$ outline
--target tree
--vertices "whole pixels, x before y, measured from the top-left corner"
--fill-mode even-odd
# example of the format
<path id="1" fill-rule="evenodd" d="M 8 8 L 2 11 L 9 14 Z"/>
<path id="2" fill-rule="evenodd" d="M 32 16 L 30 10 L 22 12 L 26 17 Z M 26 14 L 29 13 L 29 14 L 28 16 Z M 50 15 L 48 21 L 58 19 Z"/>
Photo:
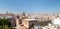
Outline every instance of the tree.
<path id="1" fill-rule="evenodd" d="M 6 19 L 1 19 L 0 17 L 0 29 L 9 29 L 8 25 L 9 27 L 9 21 Z"/>
<path id="2" fill-rule="evenodd" d="M 2 25 L 1 27 L 0 25 L 0 29 L 9 29 L 8 25 Z"/>
<path id="3" fill-rule="evenodd" d="M 51 23 L 51 19 L 50 21 L 39 22 L 39 23 L 41 26 L 45 26 L 49 24 L 47 23 Z"/>
<path id="4" fill-rule="evenodd" d="M 6 19 L 0 19 L 0 26 L 3 25 L 9 25 L 9 21 Z"/>

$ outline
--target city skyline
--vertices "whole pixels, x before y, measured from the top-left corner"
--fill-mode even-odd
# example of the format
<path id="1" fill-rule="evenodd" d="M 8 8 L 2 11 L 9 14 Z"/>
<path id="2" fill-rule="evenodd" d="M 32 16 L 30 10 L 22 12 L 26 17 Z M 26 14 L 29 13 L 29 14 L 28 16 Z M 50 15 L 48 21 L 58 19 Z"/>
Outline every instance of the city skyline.
<path id="1" fill-rule="evenodd" d="M 23 11 L 27 13 L 60 13 L 60 0 L 0 0 L 0 13 L 6 13 L 7 11 L 13 13 L 22 13 Z"/>

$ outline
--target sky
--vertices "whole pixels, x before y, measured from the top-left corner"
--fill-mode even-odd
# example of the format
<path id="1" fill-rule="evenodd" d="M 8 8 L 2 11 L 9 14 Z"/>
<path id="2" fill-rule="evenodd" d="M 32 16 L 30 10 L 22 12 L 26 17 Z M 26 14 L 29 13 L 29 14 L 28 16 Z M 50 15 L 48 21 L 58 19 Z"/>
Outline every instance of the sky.
<path id="1" fill-rule="evenodd" d="M 22 13 L 23 11 L 27 13 L 60 13 L 60 0 L 0 0 L 0 13 L 4 13 L 8 12 L 13 13 Z"/>

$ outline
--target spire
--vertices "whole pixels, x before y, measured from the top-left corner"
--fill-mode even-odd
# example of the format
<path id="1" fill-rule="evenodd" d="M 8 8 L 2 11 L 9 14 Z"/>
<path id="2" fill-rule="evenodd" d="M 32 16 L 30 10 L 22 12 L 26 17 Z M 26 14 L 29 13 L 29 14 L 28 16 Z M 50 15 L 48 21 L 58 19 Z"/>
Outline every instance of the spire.
<path id="1" fill-rule="evenodd" d="M 25 12 L 23 10 L 23 16 L 25 16 Z"/>
<path id="2" fill-rule="evenodd" d="M 8 15 L 8 11 L 7 10 L 6 15 Z"/>

